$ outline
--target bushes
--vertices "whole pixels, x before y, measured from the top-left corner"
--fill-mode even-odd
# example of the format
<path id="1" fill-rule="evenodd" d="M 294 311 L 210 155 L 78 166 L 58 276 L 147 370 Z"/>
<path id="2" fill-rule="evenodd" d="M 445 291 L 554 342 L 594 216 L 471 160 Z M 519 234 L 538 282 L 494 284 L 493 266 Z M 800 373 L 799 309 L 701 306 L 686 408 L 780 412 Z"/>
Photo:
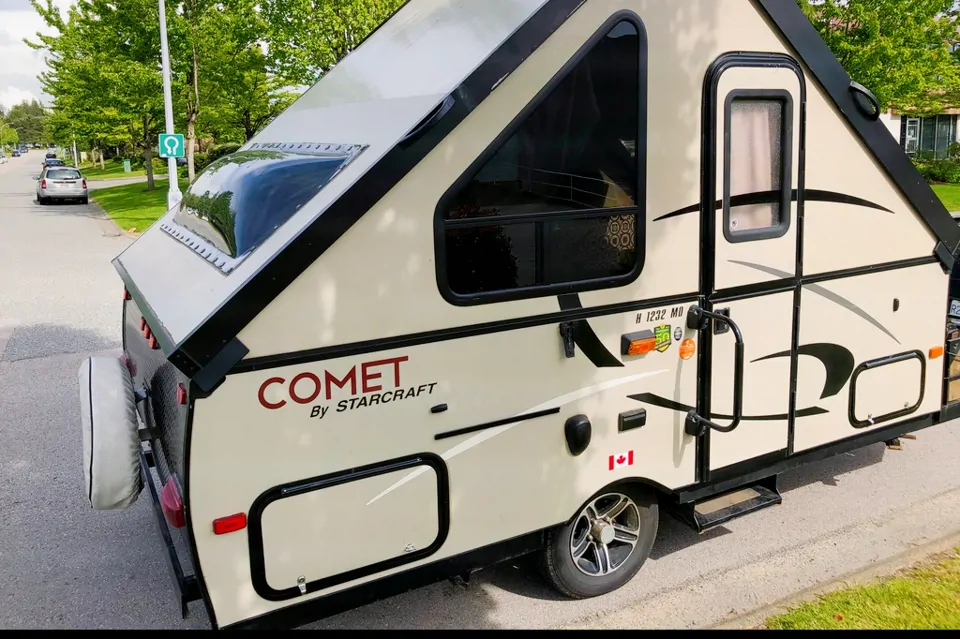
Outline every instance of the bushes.
<path id="1" fill-rule="evenodd" d="M 938 158 L 931 151 L 918 151 L 912 156 L 911 160 L 920 173 L 928 183 L 949 183 L 953 184 L 960 183 L 960 143 L 953 142 L 946 148 L 946 157 Z"/>
<path id="2" fill-rule="evenodd" d="M 926 161 L 914 159 L 913 162 L 923 177 L 930 183 L 960 183 L 960 161 L 952 158 Z"/>
<path id="3" fill-rule="evenodd" d="M 208 162 L 211 163 L 224 156 L 237 152 L 241 146 L 240 144 L 230 143 L 223 144 L 214 146 L 208 149 L 207 156 Z"/>

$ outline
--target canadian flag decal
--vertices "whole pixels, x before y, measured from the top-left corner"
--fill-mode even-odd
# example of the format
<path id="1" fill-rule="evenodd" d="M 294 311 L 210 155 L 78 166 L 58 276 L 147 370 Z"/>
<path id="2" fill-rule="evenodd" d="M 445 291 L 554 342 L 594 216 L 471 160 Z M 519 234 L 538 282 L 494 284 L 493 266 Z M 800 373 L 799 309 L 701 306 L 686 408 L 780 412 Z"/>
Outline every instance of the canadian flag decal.
<path id="1" fill-rule="evenodd" d="M 633 465 L 634 461 L 634 451 L 630 450 L 631 451 L 609 455 L 608 462 L 608 469 L 612 471 L 618 468 L 625 466 Z"/>

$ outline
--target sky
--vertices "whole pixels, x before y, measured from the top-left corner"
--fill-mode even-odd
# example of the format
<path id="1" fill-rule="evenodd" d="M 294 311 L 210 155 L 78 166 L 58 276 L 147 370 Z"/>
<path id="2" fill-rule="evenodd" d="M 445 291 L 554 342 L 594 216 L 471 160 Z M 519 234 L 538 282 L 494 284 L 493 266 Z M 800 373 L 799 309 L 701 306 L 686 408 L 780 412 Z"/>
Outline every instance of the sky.
<path id="1" fill-rule="evenodd" d="M 37 31 L 48 33 L 49 29 L 35 11 L 28 0 L 0 0 L 0 104 L 6 110 L 25 99 L 39 99 L 46 104 L 50 104 L 51 97 L 43 93 L 41 84 L 37 77 L 45 68 L 43 51 L 35 51 L 22 42 L 25 37 L 35 40 Z M 73 4 L 74 0 L 54 0 L 62 10 Z"/>

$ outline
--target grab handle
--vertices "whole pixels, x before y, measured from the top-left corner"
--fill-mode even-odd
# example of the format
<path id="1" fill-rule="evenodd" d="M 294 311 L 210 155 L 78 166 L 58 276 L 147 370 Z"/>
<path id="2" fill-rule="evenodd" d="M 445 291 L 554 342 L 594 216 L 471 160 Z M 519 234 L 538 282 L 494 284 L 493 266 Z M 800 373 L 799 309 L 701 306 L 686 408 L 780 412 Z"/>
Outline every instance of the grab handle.
<path id="1" fill-rule="evenodd" d="M 404 148 L 409 146 L 418 139 L 428 130 L 436 124 L 451 110 L 455 103 L 455 100 L 452 95 L 447 95 L 428 115 L 400 140 L 399 145 Z"/>
<path id="2" fill-rule="evenodd" d="M 723 433 L 731 432 L 738 426 L 742 418 L 743 385 L 744 373 L 744 344 L 741 330 L 733 320 L 727 315 L 705 310 L 695 305 L 688 310 L 686 321 L 688 329 L 702 330 L 708 326 L 711 319 L 726 325 L 733 331 L 735 339 L 734 383 L 733 414 L 731 423 L 727 425 L 720 425 L 701 416 L 694 410 L 688 412 L 685 422 L 685 432 L 692 436 L 700 436 L 706 433 L 708 427 Z"/>

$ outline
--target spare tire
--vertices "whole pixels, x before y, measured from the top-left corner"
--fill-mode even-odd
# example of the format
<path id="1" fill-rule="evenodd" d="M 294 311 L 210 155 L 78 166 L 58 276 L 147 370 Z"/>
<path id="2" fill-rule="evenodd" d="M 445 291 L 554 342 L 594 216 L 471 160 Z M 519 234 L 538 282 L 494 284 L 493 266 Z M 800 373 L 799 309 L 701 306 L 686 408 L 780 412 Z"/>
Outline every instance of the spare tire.
<path id="1" fill-rule="evenodd" d="M 125 508 L 135 503 L 143 487 L 140 463 L 141 450 L 133 382 L 129 372 L 123 361 L 115 357 L 89 357 L 79 368 L 79 384 L 83 441 L 83 465 L 87 498 L 95 510 L 112 510 Z"/>

